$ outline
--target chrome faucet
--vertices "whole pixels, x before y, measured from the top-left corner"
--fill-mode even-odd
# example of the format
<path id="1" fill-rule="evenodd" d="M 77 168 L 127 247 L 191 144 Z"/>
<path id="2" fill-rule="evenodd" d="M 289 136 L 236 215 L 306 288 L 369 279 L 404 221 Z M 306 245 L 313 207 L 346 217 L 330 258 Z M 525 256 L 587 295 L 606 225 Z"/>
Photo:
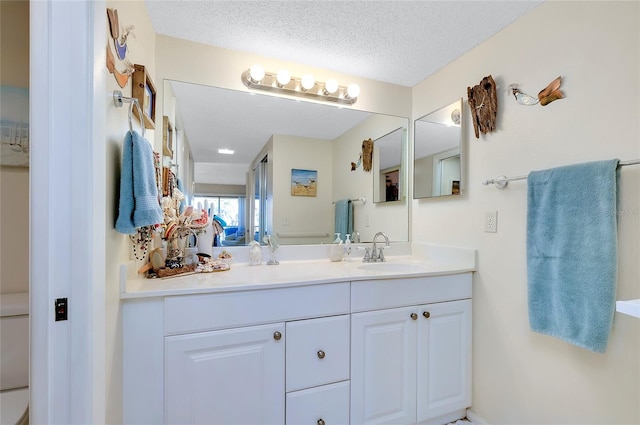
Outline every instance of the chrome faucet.
<path id="1" fill-rule="evenodd" d="M 371 251 L 367 247 L 365 250 L 365 254 L 362 262 L 385 262 L 384 249 L 389 248 L 390 244 L 388 236 L 383 232 L 379 232 L 374 235 Z M 385 242 L 384 246 L 377 248 L 377 240 L 379 236 L 383 237 Z"/>

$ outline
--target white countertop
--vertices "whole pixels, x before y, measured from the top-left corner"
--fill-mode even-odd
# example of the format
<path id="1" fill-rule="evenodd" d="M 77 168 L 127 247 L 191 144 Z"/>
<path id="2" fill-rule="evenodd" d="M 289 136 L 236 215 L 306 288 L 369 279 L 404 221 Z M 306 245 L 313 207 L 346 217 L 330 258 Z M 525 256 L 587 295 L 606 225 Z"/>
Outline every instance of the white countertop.
<path id="1" fill-rule="evenodd" d="M 318 249 L 310 248 L 317 254 L 317 258 L 301 259 L 286 259 L 286 253 L 279 259 L 280 265 L 268 265 L 250 266 L 244 262 L 232 263 L 231 270 L 222 272 L 185 274 L 174 277 L 149 279 L 141 276 L 132 276 L 133 262 L 123 265 L 121 269 L 121 299 L 249 290 L 339 282 L 406 277 L 431 276 L 476 271 L 476 250 L 414 243 L 396 247 L 396 255 L 392 255 L 392 250 L 387 251 L 386 263 L 363 263 L 360 254 L 349 261 L 333 262 L 326 258 L 327 245 L 321 245 Z"/>

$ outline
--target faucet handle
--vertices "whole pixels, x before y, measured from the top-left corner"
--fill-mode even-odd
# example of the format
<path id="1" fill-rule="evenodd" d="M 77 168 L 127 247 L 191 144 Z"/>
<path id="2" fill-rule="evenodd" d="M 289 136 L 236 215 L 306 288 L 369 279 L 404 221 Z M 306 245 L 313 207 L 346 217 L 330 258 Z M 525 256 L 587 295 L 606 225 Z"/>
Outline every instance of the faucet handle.
<path id="1" fill-rule="evenodd" d="M 363 259 L 363 262 L 370 262 L 372 253 L 371 252 L 371 248 L 367 247 L 359 246 L 356 248 L 359 250 L 364 250 L 365 252 Z"/>

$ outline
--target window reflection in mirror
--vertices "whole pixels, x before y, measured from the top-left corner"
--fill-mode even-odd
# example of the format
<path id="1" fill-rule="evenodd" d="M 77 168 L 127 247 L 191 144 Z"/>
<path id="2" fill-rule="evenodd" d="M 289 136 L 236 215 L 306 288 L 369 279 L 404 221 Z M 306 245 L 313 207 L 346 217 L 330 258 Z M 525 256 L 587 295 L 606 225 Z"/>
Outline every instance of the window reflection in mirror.
<path id="1" fill-rule="evenodd" d="M 374 189 L 374 202 L 378 203 L 383 202 L 391 202 L 400 200 L 402 180 L 402 157 L 403 141 L 406 136 L 404 128 L 400 127 L 374 141 L 373 167 Z"/>
<path id="2" fill-rule="evenodd" d="M 414 199 L 456 195 L 461 195 L 462 180 L 461 143 L 462 99 L 415 120 L 414 125 Z"/>

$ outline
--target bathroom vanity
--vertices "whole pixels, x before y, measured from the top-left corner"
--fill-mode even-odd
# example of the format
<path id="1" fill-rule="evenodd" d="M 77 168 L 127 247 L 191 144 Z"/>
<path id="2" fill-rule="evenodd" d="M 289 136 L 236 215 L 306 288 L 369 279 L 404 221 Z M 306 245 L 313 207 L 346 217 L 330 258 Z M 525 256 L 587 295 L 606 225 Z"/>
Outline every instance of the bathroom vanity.
<path id="1" fill-rule="evenodd" d="M 475 261 L 475 251 L 450 249 L 440 257 L 430 248 L 430 255 L 389 256 L 386 263 L 364 264 L 358 260 L 333 264 L 327 260 L 282 261 L 279 266 L 235 264 L 229 272 L 193 275 L 167 279 L 123 279 L 122 301 L 124 342 L 124 423 L 211 424 L 359 424 L 363 423 L 442 424 L 465 416 L 465 409 L 471 405 L 471 287 Z"/>

